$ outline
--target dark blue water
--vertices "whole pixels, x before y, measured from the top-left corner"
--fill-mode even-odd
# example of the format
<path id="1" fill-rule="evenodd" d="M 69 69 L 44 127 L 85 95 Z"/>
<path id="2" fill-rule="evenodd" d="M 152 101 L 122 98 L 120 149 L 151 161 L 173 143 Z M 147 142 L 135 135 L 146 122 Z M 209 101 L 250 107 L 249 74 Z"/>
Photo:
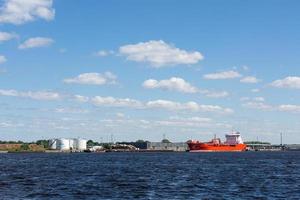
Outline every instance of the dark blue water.
<path id="1" fill-rule="evenodd" d="M 300 199 L 300 152 L 246 152 L 242 153 L 121 153 L 81 154 L 0 154 L 0 199 L 131 199 Z"/>

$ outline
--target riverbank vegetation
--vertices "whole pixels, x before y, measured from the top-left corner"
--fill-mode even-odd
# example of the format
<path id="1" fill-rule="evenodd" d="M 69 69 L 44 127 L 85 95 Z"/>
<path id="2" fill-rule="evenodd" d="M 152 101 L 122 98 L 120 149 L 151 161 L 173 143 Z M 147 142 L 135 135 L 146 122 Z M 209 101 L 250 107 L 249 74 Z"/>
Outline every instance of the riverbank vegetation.
<path id="1" fill-rule="evenodd" d="M 17 152 L 44 152 L 46 148 L 42 143 L 38 141 L 36 142 L 32 142 L 14 141 L 0 141 L 0 151 Z"/>

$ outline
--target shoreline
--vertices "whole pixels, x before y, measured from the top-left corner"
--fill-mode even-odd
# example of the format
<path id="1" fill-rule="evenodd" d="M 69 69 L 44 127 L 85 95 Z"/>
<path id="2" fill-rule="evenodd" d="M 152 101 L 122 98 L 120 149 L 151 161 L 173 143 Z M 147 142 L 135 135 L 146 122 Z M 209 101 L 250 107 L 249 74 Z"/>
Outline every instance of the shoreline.
<path id="1" fill-rule="evenodd" d="M 47 151 L 49 150 L 45 151 L 20 151 L 0 151 L 0 154 L 94 154 L 113 153 L 189 153 L 193 154 L 210 153 L 237 153 L 256 152 L 300 152 L 300 150 L 265 150 L 253 151 L 255 150 L 249 151 L 207 151 L 195 152 L 183 151 L 157 150 L 152 150 L 132 151 L 111 151 L 91 152 L 78 152 L 58 151 Z"/>

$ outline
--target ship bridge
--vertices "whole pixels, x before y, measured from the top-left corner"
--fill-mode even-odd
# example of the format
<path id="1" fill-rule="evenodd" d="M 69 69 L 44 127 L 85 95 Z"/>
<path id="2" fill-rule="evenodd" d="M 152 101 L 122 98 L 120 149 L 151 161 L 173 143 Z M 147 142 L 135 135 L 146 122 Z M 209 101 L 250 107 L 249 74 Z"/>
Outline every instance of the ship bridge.
<path id="1" fill-rule="evenodd" d="M 230 134 L 226 134 L 226 141 L 225 143 L 230 145 L 243 144 L 243 141 L 239 132 L 234 132 Z"/>

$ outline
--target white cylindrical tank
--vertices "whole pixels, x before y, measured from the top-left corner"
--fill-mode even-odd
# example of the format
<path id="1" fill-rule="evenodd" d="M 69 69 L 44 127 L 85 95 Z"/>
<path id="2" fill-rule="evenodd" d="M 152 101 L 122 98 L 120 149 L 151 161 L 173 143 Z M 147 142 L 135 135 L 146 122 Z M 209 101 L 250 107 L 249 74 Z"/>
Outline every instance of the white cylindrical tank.
<path id="1" fill-rule="evenodd" d="M 75 140 L 76 142 L 76 149 L 80 151 L 86 150 L 87 148 L 87 140 L 85 139 L 79 138 Z"/>
<path id="2" fill-rule="evenodd" d="M 61 138 L 58 140 L 58 146 L 59 148 L 58 149 L 62 151 L 70 150 L 70 140 L 69 139 Z"/>
<path id="3" fill-rule="evenodd" d="M 69 141 L 69 148 L 73 150 L 76 149 L 76 140 L 74 139 L 68 139 Z"/>
<path id="4" fill-rule="evenodd" d="M 49 142 L 49 148 L 53 150 L 56 150 L 57 148 L 57 139 L 50 139 Z"/>

